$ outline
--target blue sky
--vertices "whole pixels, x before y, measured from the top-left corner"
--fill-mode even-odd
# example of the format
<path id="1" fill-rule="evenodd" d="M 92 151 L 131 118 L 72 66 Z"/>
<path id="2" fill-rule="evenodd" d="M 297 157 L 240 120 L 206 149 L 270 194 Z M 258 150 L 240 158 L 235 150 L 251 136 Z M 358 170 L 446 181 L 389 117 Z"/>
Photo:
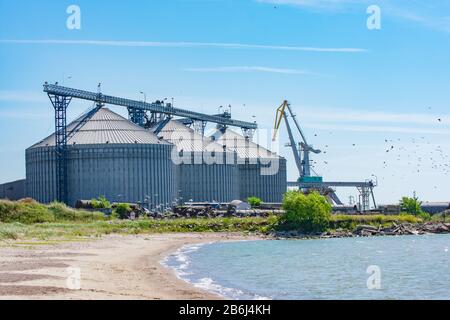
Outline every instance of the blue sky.
<path id="1" fill-rule="evenodd" d="M 450 200 L 449 176 L 450 126 L 450 1 L 338 0 L 253 0 L 231 1 L 220 0 L 128 1 L 85 0 L 63 1 L 44 0 L 30 1 L 0 1 L 0 142 L 2 153 L 0 160 L 0 183 L 25 177 L 24 150 L 53 131 L 53 108 L 42 90 L 42 82 L 47 81 L 94 91 L 101 81 L 104 93 L 141 99 L 140 91 L 146 92 L 149 101 L 172 96 L 177 106 L 214 114 L 220 105 L 232 105 L 233 117 L 251 121 L 254 115 L 261 128 L 271 129 L 277 106 L 285 99 L 291 101 L 312 144 L 327 152 L 316 157 L 316 170 L 328 180 L 363 180 L 376 174 L 380 185 L 375 194 L 381 203 L 393 202 L 415 190 L 422 199 L 432 201 Z M 366 8 L 372 4 L 381 7 L 382 30 L 368 30 Z M 67 6 L 77 4 L 81 10 L 81 30 L 70 30 L 66 28 Z M 73 119 L 89 107 L 89 102 L 75 101 L 70 105 L 69 118 Z M 297 174 L 289 149 L 282 147 L 279 152 L 289 160 L 289 179 L 295 181 Z M 340 192 L 344 200 L 355 191 Z M 286 142 L 286 134 L 283 129 L 280 140 Z M 112 108 L 124 115 L 124 109 Z"/>

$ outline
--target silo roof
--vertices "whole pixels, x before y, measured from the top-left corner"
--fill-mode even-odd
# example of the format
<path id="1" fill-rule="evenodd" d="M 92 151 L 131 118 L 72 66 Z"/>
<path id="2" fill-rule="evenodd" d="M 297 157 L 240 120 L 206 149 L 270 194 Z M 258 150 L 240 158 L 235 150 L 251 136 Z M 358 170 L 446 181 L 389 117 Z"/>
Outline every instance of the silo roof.
<path id="1" fill-rule="evenodd" d="M 176 146 L 179 151 L 183 150 L 187 152 L 225 152 L 231 152 L 228 150 L 224 150 L 223 146 L 213 141 L 208 137 L 202 135 L 198 133 L 194 130 L 179 122 L 175 120 L 170 120 L 161 130 L 158 134 L 158 136 L 168 141 Z M 159 126 L 157 125 L 152 129 L 155 130 Z"/>
<path id="2" fill-rule="evenodd" d="M 224 133 L 220 130 L 218 130 L 213 134 L 211 136 L 212 139 L 221 145 L 226 147 L 227 149 L 237 153 L 238 156 L 243 159 L 258 158 L 270 159 L 271 158 L 281 158 L 280 156 L 273 152 L 267 149 L 248 139 L 242 135 L 228 128 Z"/>
<path id="3" fill-rule="evenodd" d="M 103 107 L 98 111 L 73 134 L 68 138 L 68 145 L 81 145 L 104 144 L 171 144 L 166 141 L 160 139 L 153 133 L 133 123 L 127 119 L 107 108 Z M 36 144 L 31 147 L 33 148 L 51 146 L 55 146 L 55 134 L 53 134 Z M 84 114 L 67 126 L 67 132 L 70 132 L 83 120 Z"/>

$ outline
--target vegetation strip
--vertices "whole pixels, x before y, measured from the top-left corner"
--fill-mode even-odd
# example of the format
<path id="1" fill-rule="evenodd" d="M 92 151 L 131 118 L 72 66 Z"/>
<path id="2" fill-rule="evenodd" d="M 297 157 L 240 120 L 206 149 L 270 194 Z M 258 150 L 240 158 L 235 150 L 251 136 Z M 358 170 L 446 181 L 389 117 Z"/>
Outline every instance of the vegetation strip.
<path id="1" fill-rule="evenodd" d="M 434 222 L 427 222 L 430 218 L 417 210 L 415 204 L 410 205 L 417 214 L 385 215 L 331 215 L 331 206 L 317 192 L 307 195 L 297 192 L 289 192 L 285 195 L 283 205 L 284 213 L 265 217 L 234 217 L 163 219 L 155 219 L 144 217 L 134 220 L 125 220 L 119 219 L 122 214 L 114 214 L 107 216 L 102 213 L 82 210 L 76 210 L 56 202 L 46 205 L 27 199 L 15 202 L 0 199 L 0 240 L 4 241 L 24 239 L 32 239 L 38 241 L 47 241 L 58 240 L 62 241 L 86 238 L 94 238 L 109 234 L 134 234 L 188 232 L 232 232 L 255 233 L 263 235 L 279 237 L 332 237 L 407 234 L 436 233 L 448 232 L 450 225 L 445 224 L 445 215 L 433 217 Z M 119 211 L 128 211 L 128 207 L 118 206 Z"/>

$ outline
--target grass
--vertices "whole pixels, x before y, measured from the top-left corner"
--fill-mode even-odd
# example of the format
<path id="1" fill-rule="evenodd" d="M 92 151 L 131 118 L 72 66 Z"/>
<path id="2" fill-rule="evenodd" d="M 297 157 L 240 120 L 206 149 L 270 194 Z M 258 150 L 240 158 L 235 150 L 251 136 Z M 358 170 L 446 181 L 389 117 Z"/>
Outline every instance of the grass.
<path id="1" fill-rule="evenodd" d="M 141 219 L 133 221 L 107 218 L 101 213 L 76 210 L 59 203 L 52 203 L 47 206 L 28 199 L 16 202 L 0 200 L 0 242 L 17 242 L 21 240 L 30 240 L 48 243 L 55 241 L 68 241 L 95 238 L 110 234 L 141 234 L 164 233 L 201 232 L 234 232 L 266 234 L 271 231 L 282 229 L 278 216 L 238 218 L 234 217 L 228 218 L 169 219 L 165 220 Z M 419 218 L 407 215 L 389 216 L 384 215 L 364 216 L 332 215 L 330 223 L 330 229 L 341 229 L 352 230 L 362 224 L 377 226 L 389 226 L 393 223 L 417 223 L 422 222 Z"/>
<path id="2" fill-rule="evenodd" d="M 400 224 L 401 223 L 410 223 L 415 224 L 423 222 L 420 218 L 410 215 L 363 215 L 359 216 L 349 215 L 333 215 L 330 222 L 330 229 L 337 229 L 354 230 L 358 225 L 362 225 L 383 226 L 387 227 L 392 225 L 394 223 Z"/>
<path id="3" fill-rule="evenodd" d="M 431 219 L 432 222 L 450 222 L 450 214 L 435 214 L 437 215 L 433 215 Z"/>
<path id="4" fill-rule="evenodd" d="M 142 219 L 134 221 L 124 220 L 99 221 L 91 222 L 66 222 L 29 224 L 17 223 L 0 223 L 0 239 L 6 240 L 27 239 L 45 240 L 60 239 L 74 239 L 82 237 L 87 237 L 94 238 L 110 234 L 138 234 L 161 233 L 202 232 L 248 232 L 263 233 L 267 231 L 271 223 L 270 219 L 266 218 L 217 218 L 215 219 L 192 219 L 160 220 Z"/>
<path id="5" fill-rule="evenodd" d="M 62 222 L 49 222 L 32 224 L 14 223 L 0 223 L 0 240 L 15 240 L 33 239 L 37 241 L 50 241 L 54 240 L 67 241 L 81 239 L 93 239 L 110 234 L 120 234 L 124 235 L 137 234 L 202 232 L 235 232 L 264 234 L 278 229 L 278 218 L 273 216 L 266 218 L 235 218 L 191 219 L 161 220 L 142 219 L 134 221 L 122 220 L 79 222 L 70 221 Z M 419 221 L 413 217 L 397 216 L 371 216 L 367 217 L 355 216 L 334 216 L 331 225 L 331 229 L 342 229 L 353 230 L 357 225 L 366 224 L 377 226 L 383 226 L 390 225 L 394 222 L 398 223 L 407 222 L 415 223 Z"/>

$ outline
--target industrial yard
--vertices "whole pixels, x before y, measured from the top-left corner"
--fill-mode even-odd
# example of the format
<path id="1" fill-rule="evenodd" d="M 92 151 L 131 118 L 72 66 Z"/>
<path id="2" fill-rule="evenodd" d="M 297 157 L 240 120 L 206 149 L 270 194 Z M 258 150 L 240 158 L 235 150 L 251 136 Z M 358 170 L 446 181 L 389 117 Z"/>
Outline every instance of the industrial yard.
<path id="1" fill-rule="evenodd" d="M 43 203 L 49 203 L 56 200 L 74 206 L 77 201 L 94 199 L 102 196 L 112 202 L 139 203 L 150 209 L 167 210 L 175 205 L 187 202 L 204 203 L 228 203 L 234 200 L 245 200 L 249 197 L 258 197 L 269 203 L 280 203 L 287 188 L 286 167 L 285 159 L 252 142 L 251 137 L 257 124 L 231 119 L 227 113 L 211 116 L 174 108 L 170 105 L 158 101 L 151 104 L 111 97 L 53 85 L 45 84 L 44 91 L 48 93 L 55 109 L 55 133 L 41 140 L 26 150 L 26 180 L 18 182 L 25 185 L 11 200 L 28 197 Z M 66 112 L 72 97 L 95 101 L 95 106 L 85 114 L 67 125 Z M 129 113 L 129 120 L 105 107 L 105 103 L 127 106 Z M 217 131 L 210 136 L 203 135 L 207 120 L 217 124 Z M 227 127 L 234 125 L 243 129 L 242 135 Z M 201 123 L 201 130 L 194 130 L 191 125 Z M 264 173 L 264 167 L 272 167 L 274 172 Z M 189 116 L 190 118 L 175 119 L 174 116 Z M 10 188 L 18 188 L 13 184 Z"/>
<path id="2" fill-rule="evenodd" d="M 172 103 L 157 100 L 151 103 L 104 95 L 99 83 L 97 93 L 46 83 L 43 90 L 48 96 L 55 111 L 55 132 L 26 149 L 26 179 L 3 185 L 4 197 L 13 200 L 29 197 L 43 203 L 57 201 L 73 206 L 78 202 L 103 197 L 114 203 L 138 204 L 148 210 L 163 212 L 170 210 L 179 205 L 198 203 L 214 205 L 246 200 L 252 197 L 279 207 L 288 186 L 297 188 L 305 192 L 318 191 L 343 210 L 354 210 L 352 206 L 346 209 L 333 188 L 338 187 L 355 187 L 360 194 L 356 211 L 365 212 L 377 208 L 373 190 L 377 184 L 371 180 L 360 182 L 326 182 L 314 172 L 309 153 L 319 154 L 322 150 L 316 150 L 307 142 L 306 137 L 287 100 L 277 110 L 273 141 L 284 119 L 299 176 L 296 182 L 288 182 L 286 159 L 252 141 L 257 130 L 257 123 L 234 119 L 228 110 L 220 114 L 210 115 L 173 107 Z M 92 102 L 93 106 L 87 112 L 68 124 L 67 111 L 73 98 Z M 127 119 L 107 108 L 107 104 L 126 107 L 129 115 Z M 301 140 L 297 143 L 288 117 L 293 120 Z M 204 135 L 208 123 L 216 124 L 215 130 L 209 135 Z M 241 129 L 242 133 L 235 131 L 233 127 Z"/>
<path id="3" fill-rule="evenodd" d="M 287 181 L 287 159 L 252 141 L 258 129 L 257 123 L 233 119 L 230 111 L 211 115 L 174 107 L 172 103 L 158 100 L 152 103 L 127 99 L 103 94 L 99 83 L 96 93 L 62 86 L 45 82 L 43 91 L 49 98 L 55 114 L 55 132 L 26 149 L 26 179 L 0 185 L 0 198 L 15 200 L 30 198 L 46 205 L 55 201 L 79 208 L 77 204 L 84 203 L 84 208 L 95 209 L 88 203 L 101 197 L 113 204 L 125 203 L 147 214 L 152 212 L 156 217 L 179 212 L 179 208 L 187 206 L 194 212 L 205 212 L 213 208 L 229 210 L 230 205 L 237 202 L 249 210 L 248 199 L 255 198 L 264 203 L 263 216 L 279 211 L 284 196 L 288 189 L 294 188 L 305 193 L 318 192 L 327 198 L 335 213 L 348 214 L 401 214 L 400 205 L 377 205 L 374 191 L 379 181 L 368 180 L 357 182 L 331 182 L 316 174 L 311 156 L 323 153 L 310 144 L 289 102 L 285 100 L 276 111 L 273 141 L 277 141 L 277 135 L 283 121 L 286 127 L 292 152 L 299 177 L 297 181 Z M 67 124 L 67 111 L 73 99 L 92 102 L 93 106 L 73 121 Z M 359 193 L 357 204 L 345 205 L 337 195 L 336 188 L 356 188 Z M 450 203 L 423 203 L 422 208 L 431 215 L 450 209 Z M 128 119 L 108 108 L 107 104 L 127 108 Z M 215 125 L 215 129 L 206 135 L 206 128 L 209 123 Z"/>

